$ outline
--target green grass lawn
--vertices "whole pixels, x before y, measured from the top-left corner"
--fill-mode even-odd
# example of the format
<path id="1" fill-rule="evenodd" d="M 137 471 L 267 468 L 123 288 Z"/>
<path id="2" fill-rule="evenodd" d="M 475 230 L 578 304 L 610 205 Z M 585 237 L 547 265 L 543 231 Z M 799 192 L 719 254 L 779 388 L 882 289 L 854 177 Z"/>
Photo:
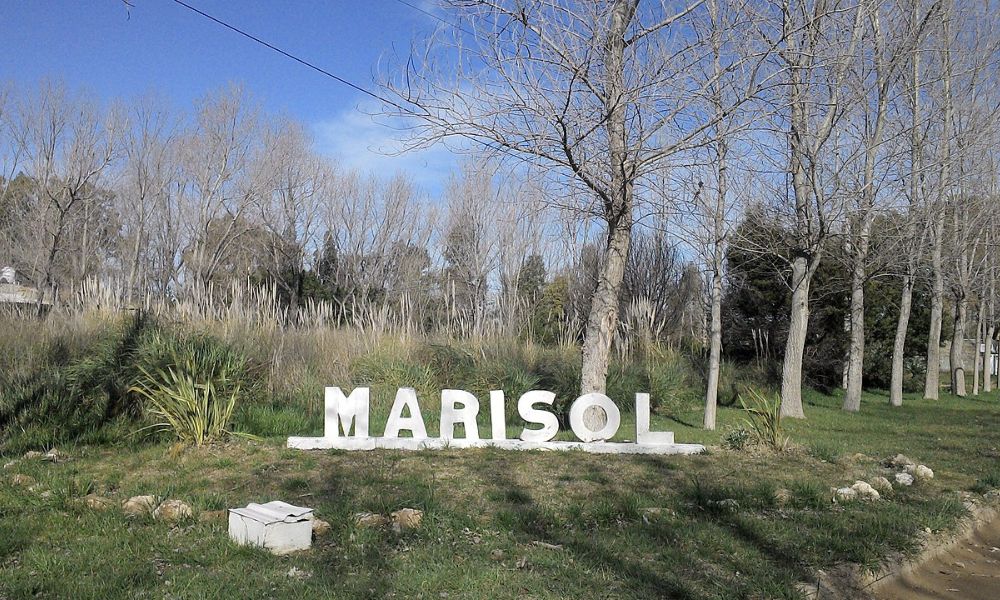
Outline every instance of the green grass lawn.
<path id="1" fill-rule="evenodd" d="M 235 442 L 205 449 L 176 451 L 166 444 L 66 447 L 71 460 L 61 463 L 21 460 L 0 473 L 0 598 L 657 598 L 796 598 L 795 582 L 809 579 L 815 569 L 846 561 L 874 568 L 893 551 L 913 552 L 922 529 L 947 530 L 966 512 L 956 491 L 983 491 L 1000 483 L 1000 403 L 996 396 L 928 402 L 910 397 L 900 409 L 889 408 L 886 395 L 866 394 L 860 415 L 840 412 L 840 397 L 808 394 L 805 421 L 786 423 L 796 449 L 782 454 L 736 453 L 713 448 L 707 455 L 686 457 L 623 456 L 484 450 L 421 452 L 305 452 L 284 449 L 284 438 Z M 229 543 L 225 522 L 168 524 L 147 519 L 129 520 L 118 510 L 94 511 L 76 500 L 90 491 L 119 501 L 140 493 L 185 500 L 200 512 L 277 499 L 313 507 L 333 528 L 308 551 L 282 558 Z M 829 487 L 879 475 L 881 461 L 900 452 L 935 469 L 935 480 L 896 492 L 876 504 L 833 504 Z M 719 432 L 700 431 L 700 413 L 682 413 L 678 420 L 654 419 L 656 428 L 674 430 L 677 441 L 717 445 L 724 429 L 743 420 L 740 410 L 721 409 Z M 425 510 L 423 526 L 410 532 L 357 528 L 352 515 L 366 511 L 387 513 L 405 506 Z M 16 472 L 36 478 L 37 490 L 10 484 Z M 624 418 L 620 437 L 632 438 L 631 418 Z M 788 489 L 792 498 L 779 505 L 774 491 Z M 434 435 L 437 417 L 427 413 L 428 427 Z"/>

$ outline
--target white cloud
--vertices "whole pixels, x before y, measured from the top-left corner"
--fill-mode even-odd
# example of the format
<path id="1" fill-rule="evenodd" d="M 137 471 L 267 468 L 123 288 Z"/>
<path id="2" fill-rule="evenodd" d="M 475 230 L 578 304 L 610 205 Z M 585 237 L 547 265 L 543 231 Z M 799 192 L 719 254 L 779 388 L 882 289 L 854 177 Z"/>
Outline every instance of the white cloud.
<path id="1" fill-rule="evenodd" d="M 349 109 L 329 119 L 318 122 L 313 126 L 318 152 L 335 159 L 344 167 L 388 177 L 400 172 L 405 172 L 411 176 L 414 183 L 432 196 L 439 196 L 450 174 L 456 170 L 460 159 L 459 155 L 440 143 L 430 148 L 404 152 L 406 133 L 377 120 L 364 112 L 362 107 Z"/>

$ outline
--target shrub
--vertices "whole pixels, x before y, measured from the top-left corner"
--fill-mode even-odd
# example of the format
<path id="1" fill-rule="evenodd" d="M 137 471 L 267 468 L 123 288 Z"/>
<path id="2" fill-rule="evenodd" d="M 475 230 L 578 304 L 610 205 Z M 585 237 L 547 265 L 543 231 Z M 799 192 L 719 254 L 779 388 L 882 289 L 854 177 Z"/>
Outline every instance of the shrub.
<path id="1" fill-rule="evenodd" d="M 752 433 L 755 440 L 760 444 L 777 451 L 781 451 L 787 448 L 789 439 L 781 434 L 781 416 L 780 412 L 781 400 L 777 394 L 769 398 L 767 394 L 758 391 L 752 388 L 746 388 L 745 394 L 740 395 L 740 403 L 747 415 L 745 423 Z"/>
<path id="2" fill-rule="evenodd" d="M 23 373 L 0 385 L 0 446 L 6 451 L 19 451 L 31 448 L 42 448 L 62 443 L 87 439 L 100 439 L 99 431 L 110 424 L 117 428 L 122 420 L 134 419 L 141 413 L 127 393 L 135 374 L 134 359 L 152 323 L 141 315 L 101 324 L 81 337 L 80 331 L 70 328 L 58 331 L 50 339 L 44 329 L 39 334 L 44 337 L 46 362 L 29 373 Z"/>
<path id="3" fill-rule="evenodd" d="M 140 365 L 142 375 L 130 389 L 147 402 L 146 413 L 156 421 L 150 428 L 171 432 L 179 441 L 199 446 L 230 433 L 228 429 L 241 389 L 240 377 L 246 366 L 246 360 L 206 337 L 190 341 L 167 338 L 162 343 L 172 347 L 166 367 L 151 369 Z"/>
<path id="4" fill-rule="evenodd" d="M 728 428 L 723 435 L 721 439 L 721 444 L 724 448 L 735 451 L 742 451 L 746 449 L 754 443 L 754 437 L 752 432 L 742 425 Z"/>

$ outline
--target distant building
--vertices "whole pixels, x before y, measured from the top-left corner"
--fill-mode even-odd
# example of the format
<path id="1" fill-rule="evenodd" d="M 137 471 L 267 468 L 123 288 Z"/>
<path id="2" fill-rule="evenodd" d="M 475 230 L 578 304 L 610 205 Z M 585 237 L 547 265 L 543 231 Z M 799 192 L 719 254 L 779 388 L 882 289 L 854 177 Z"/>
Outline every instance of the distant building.
<path id="1" fill-rule="evenodd" d="M 35 288 L 18 284 L 15 268 L 10 267 L 0 268 L 0 304 L 31 305 L 37 304 L 40 296 L 39 291 Z"/>
<path id="2" fill-rule="evenodd" d="M 973 339 L 965 339 L 963 345 L 963 353 L 964 367 L 967 374 L 971 375 L 974 369 L 975 361 L 981 361 L 987 350 L 986 344 L 980 343 L 977 354 L 976 347 L 977 340 Z M 943 373 L 950 373 L 951 367 L 950 355 L 951 345 L 951 340 L 946 340 L 942 345 L 940 353 L 940 371 Z M 990 345 L 991 353 L 991 375 L 997 375 L 1000 371 L 1000 349 L 994 340 Z"/>

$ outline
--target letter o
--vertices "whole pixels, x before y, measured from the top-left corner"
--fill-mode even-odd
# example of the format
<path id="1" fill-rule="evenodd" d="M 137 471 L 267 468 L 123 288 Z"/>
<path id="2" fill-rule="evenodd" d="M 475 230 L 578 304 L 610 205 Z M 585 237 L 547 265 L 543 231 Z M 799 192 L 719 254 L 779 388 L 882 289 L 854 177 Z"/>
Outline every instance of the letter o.
<path id="1" fill-rule="evenodd" d="M 577 438 L 584 442 L 591 442 L 607 440 L 613 437 L 619 428 L 620 424 L 620 412 L 618 408 L 610 398 L 604 394 L 598 393 L 589 393 L 579 397 L 572 405 L 569 416 L 571 428 Z M 604 426 L 599 430 L 595 431 L 586 426 L 584 419 L 584 415 L 591 406 L 599 407 L 603 409 L 607 418 Z"/>

